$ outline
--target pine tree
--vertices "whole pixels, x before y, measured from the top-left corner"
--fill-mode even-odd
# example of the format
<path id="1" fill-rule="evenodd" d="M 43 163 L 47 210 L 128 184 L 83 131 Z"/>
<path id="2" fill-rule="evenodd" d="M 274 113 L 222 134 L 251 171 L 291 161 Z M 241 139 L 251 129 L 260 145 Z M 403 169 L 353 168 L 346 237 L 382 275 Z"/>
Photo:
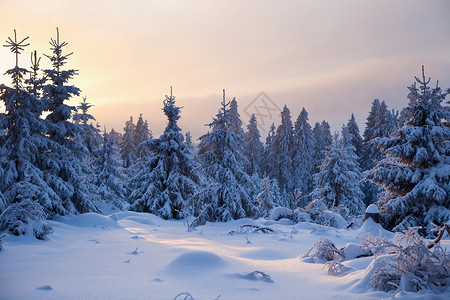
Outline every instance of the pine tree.
<path id="1" fill-rule="evenodd" d="M 191 154 L 195 156 L 195 148 L 190 131 L 187 131 L 185 134 L 185 144 L 188 149 L 191 153 Z"/>
<path id="2" fill-rule="evenodd" d="M 410 86 L 408 96 L 409 104 L 406 110 L 408 121 L 390 137 L 376 138 L 375 142 L 381 149 L 385 157 L 368 173 L 368 178 L 385 188 L 385 193 L 378 203 L 383 213 L 387 213 L 387 227 L 396 231 L 401 231 L 413 226 L 419 226 L 430 227 L 431 222 L 441 225 L 450 221 L 450 155 L 450 129 L 445 123 L 450 117 L 448 106 L 441 105 L 448 93 L 442 91 L 438 85 L 434 88 L 429 87 L 430 78 L 426 80 L 422 66 L 422 80 L 415 78 L 420 87 L 418 88 L 415 83 Z"/>
<path id="3" fill-rule="evenodd" d="M 364 139 L 363 142 L 363 147 L 360 161 L 362 170 L 366 171 L 372 168 L 384 157 L 382 152 L 378 149 L 374 143 L 374 140 L 379 137 L 387 137 L 397 129 L 398 123 L 396 114 L 389 111 L 384 101 L 380 102 L 377 98 L 372 103 L 371 110 L 367 118 L 366 127 L 363 134 Z M 368 205 L 376 201 L 379 195 L 382 191 L 381 187 L 365 179 L 362 183 L 362 189 L 365 195 L 364 201 L 366 205 Z"/>
<path id="4" fill-rule="evenodd" d="M 313 179 L 312 175 L 314 171 L 314 162 L 313 158 L 314 144 L 314 139 L 312 130 L 310 125 L 308 122 L 308 114 L 304 107 L 296 120 L 293 135 L 293 151 L 294 153 L 293 160 L 295 179 L 295 185 L 296 189 L 305 196 L 311 192 L 313 188 Z"/>
<path id="5" fill-rule="evenodd" d="M 355 153 L 358 157 L 358 159 L 360 159 L 362 155 L 363 147 L 363 142 L 362 138 L 360 134 L 359 128 L 356 121 L 353 113 L 352 112 L 351 118 L 348 122 L 346 126 L 347 126 L 348 132 L 350 135 L 350 141 L 355 148 Z"/>
<path id="6" fill-rule="evenodd" d="M 130 116 L 130 120 L 125 123 L 124 132 L 121 139 L 119 146 L 120 146 L 120 155 L 123 161 L 123 166 L 126 168 L 130 167 L 136 159 L 136 149 L 134 139 L 134 134 L 135 126 L 132 116 Z"/>
<path id="7" fill-rule="evenodd" d="M 333 138 L 331 132 L 329 123 L 324 120 L 324 121 L 321 122 L 321 128 L 323 133 L 325 145 L 327 147 L 331 145 L 333 140 Z"/>
<path id="8" fill-rule="evenodd" d="M 168 119 L 168 123 L 163 134 L 159 139 L 155 139 L 144 142 L 150 149 L 151 155 L 142 159 L 140 171 L 132 178 L 131 185 L 132 192 L 130 197 L 132 202 L 131 209 L 136 211 L 153 213 L 165 219 L 180 219 L 186 216 L 189 208 L 188 206 L 192 200 L 193 196 L 197 194 L 201 178 L 197 171 L 196 165 L 189 150 L 184 143 L 184 138 L 180 128 L 178 127 L 177 122 L 180 118 L 181 107 L 175 106 L 175 98 L 172 94 L 172 87 L 171 94 L 165 98 L 163 110 Z"/>
<path id="9" fill-rule="evenodd" d="M 238 106 L 237 102 L 235 98 L 234 97 L 230 103 L 229 113 L 228 122 L 228 126 L 230 131 L 238 135 L 242 140 L 243 142 L 245 139 L 245 135 L 242 126 L 242 122 L 240 118 L 240 115 L 238 111 Z"/>
<path id="10" fill-rule="evenodd" d="M 95 121 L 95 119 L 88 111 L 93 105 L 87 102 L 87 97 L 83 97 L 81 103 L 76 107 L 77 111 L 72 117 L 73 121 L 81 127 L 83 131 L 76 135 L 76 140 L 87 148 L 88 152 L 93 157 L 97 151 L 100 147 L 101 143 L 100 135 L 96 128 L 91 124 L 87 124 L 91 120 Z"/>
<path id="11" fill-rule="evenodd" d="M 137 158 L 141 158 L 149 155 L 150 154 L 148 148 L 143 145 L 142 143 L 147 141 L 152 138 L 153 138 L 152 134 L 148 127 L 148 122 L 143 120 L 142 115 L 143 114 L 140 114 L 133 133 L 133 138 L 135 145 Z"/>
<path id="12" fill-rule="evenodd" d="M 41 97 L 43 85 L 45 84 L 46 79 L 45 77 L 41 78 L 39 74 L 40 68 L 40 60 L 42 59 L 37 57 L 37 51 L 34 51 L 31 55 L 31 65 L 30 78 L 24 81 L 28 85 L 27 91 L 31 94 L 33 95 L 38 99 L 42 98 Z"/>
<path id="13" fill-rule="evenodd" d="M 364 205 L 362 201 L 363 195 L 359 186 L 359 182 L 361 178 L 361 174 L 358 167 L 357 158 L 354 152 L 356 150 L 350 141 L 351 139 L 348 129 L 344 126 L 343 137 L 340 141 L 336 135 L 332 144 L 327 151 L 319 172 L 315 176 L 315 188 L 313 193 L 313 197 L 317 202 L 325 204 L 330 209 L 334 209 L 339 211 L 343 217 L 349 217 L 353 215 L 361 215 L 364 211 Z"/>
<path id="14" fill-rule="evenodd" d="M 5 73 L 11 76 L 13 88 L 0 84 L 0 99 L 5 107 L 5 113 L 0 114 L 0 157 L 0 213 L 4 212 L 11 203 L 15 202 L 30 201 L 40 209 L 44 204 L 50 212 L 53 208 L 53 192 L 49 190 L 39 163 L 42 162 L 41 151 L 45 151 L 47 145 L 50 141 L 45 135 L 45 122 L 39 117 L 45 108 L 44 103 L 40 101 L 23 87 L 24 76 L 28 71 L 18 65 L 19 54 L 29 45 L 25 43 L 28 37 L 18 42 L 15 29 L 14 31 L 14 39 L 8 38 L 7 45 L 15 55 L 16 61 L 15 67 Z M 16 233 L 20 234 L 26 231 L 25 224 L 28 220 L 17 220 L 17 225 L 5 224 L 5 227 L 16 226 L 20 227 Z M 62 204 L 58 212 L 64 212 Z M 0 228 L 1 231 L 9 228 Z"/>
<path id="15" fill-rule="evenodd" d="M 261 161 L 264 151 L 264 147 L 260 140 L 260 134 L 257 125 L 257 120 L 254 114 L 252 114 L 247 129 L 245 141 L 245 152 L 249 162 L 247 169 L 247 172 L 250 176 L 256 172 L 260 173 L 261 167 Z"/>
<path id="16" fill-rule="evenodd" d="M 120 171 L 121 164 L 116 159 L 117 146 L 116 146 L 114 137 L 106 133 L 105 130 L 103 137 L 103 145 L 98 151 L 97 158 L 94 162 L 96 169 L 96 176 L 92 183 L 98 188 L 97 191 L 102 201 L 110 205 L 114 208 L 124 209 L 124 201 L 127 191 L 123 183 L 125 179 L 123 174 Z"/>
<path id="17" fill-rule="evenodd" d="M 261 180 L 262 190 L 256 197 L 257 200 L 259 204 L 258 208 L 261 216 L 266 217 L 270 212 L 275 206 L 274 202 L 275 198 L 274 194 L 272 190 L 272 184 L 271 180 L 267 177 L 263 177 Z"/>
<path id="18" fill-rule="evenodd" d="M 272 123 L 267 136 L 266 139 L 263 156 L 263 160 L 261 162 L 261 168 L 266 175 L 270 178 L 276 178 L 277 174 L 276 170 L 277 162 L 275 151 L 275 142 L 276 128 L 274 124 Z"/>
<path id="19" fill-rule="evenodd" d="M 114 130 L 114 129 L 113 127 L 109 133 L 109 136 L 114 139 L 114 143 L 115 145 L 119 145 L 120 142 L 122 138 L 122 134 Z"/>
<path id="20" fill-rule="evenodd" d="M 324 157 L 325 157 L 326 146 L 325 141 L 324 133 L 322 132 L 322 128 L 319 122 L 316 122 L 312 131 L 314 140 L 313 162 L 314 166 L 313 174 L 317 173 Z"/>
<path id="21" fill-rule="evenodd" d="M 258 212 L 253 199 L 253 194 L 254 188 L 251 179 L 244 170 L 245 162 L 246 158 L 243 154 L 242 142 L 240 136 L 234 132 L 230 130 L 229 117 L 230 113 L 229 106 L 230 104 L 225 101 L 225 89 L 224 92 L 222 106 L 217 115 L 209 125 L 212 131 L 200 137 L 199 156 L 204 171 L 210 182 L 208 186 L 202 190 L 197 199 L 198 206 L 201 211 L 197 219 L 193 222 L 192 226 L 198 226 L 203 224 L 208 221 L 227 221 L 247 217 L 253 217 L 257 216 Z"/>
<path id="22" fill-rule="evenodd" d="M 276 177 L 281 188 L 289 192 L 293 190 L 295 184 L 294 179 L 293 160 L 292 162 L 293 152 L 293 127 L 290 115 L 290 111 L 285 104 L 281 114 L 281 123 L 278 127 L 276 132 L 274 144 L 276 164 Z"/>
<path id="23" fill-rule="evenodd" d="M 63 56 L 63 48 L 67 46 L 67 42 L 60 42 L 58 28 L 56 39 L 51 39 L 50 43 L 51 47 L 52 55 L 46 55 L 52 63 L 53 69 L 43 70 L 50 83 L 43 86 L 43 99 L 48 103 L 46 108 L 50 113 L 45 119 L 47 134 L 52 141 L 48 151 L 44 152 L 45 160 L 45 176 L 49 184 L 62 200 L 63 199 L 65 208 L 70 212 L 80 213 L 94 211 L 98 210 L 92 203 L 88 188 L 88 183 L 83 182 L 86 171 L 81 162 L 87 153 L 87 149 L 73 138 L 84 131 L 79 126 L 69 121 L 75 108 L 66 104 L 73 96 L 78 96 L 80 92 L 79 88 L 68 84 L 71 79 L 78 73 L 75 69 L 63 70 L 68 58 L 72 53 Z"/>

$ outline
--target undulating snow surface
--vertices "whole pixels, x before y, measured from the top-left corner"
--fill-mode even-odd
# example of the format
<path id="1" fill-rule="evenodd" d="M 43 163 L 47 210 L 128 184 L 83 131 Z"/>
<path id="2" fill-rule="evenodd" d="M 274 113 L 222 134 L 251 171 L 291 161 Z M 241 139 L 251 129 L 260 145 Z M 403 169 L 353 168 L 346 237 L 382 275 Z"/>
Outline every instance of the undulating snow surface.
<path id="1" fill-rule="evenodd" d="M 88 214 L 60 218 L 53 222 L 55 231 L 47 241 L 40 241 L 31 236 L 6 236 L 0 256 L 0 299 L 172 299 L 180 293 L 187 292 L 195 299 L 251 299 L 377 299 L 394 297 L 400 299 L 450 299 L 450 290 L 445 294 L 436 295 L 425 292 L 414 293 L 388 293 L 372 290 L 369 285 L 370 275 L 366 270 L 374 257 L 368 257 L 346 260 L 345 264 L 351 271 L 340 278 L 328 275 L 323 263 L 308 263 L 301 259 L 321 236 L 332 240 L 339 249 L 350 243 L 359 244 L 359 238 L 365 231 L 378 236 L 381 228 L 371 220 L 356 230 L 332 229 L 309 223 L 299 223 L 294 226 L 286 219 L 276 221 L 242 219 L 225 223 L 209 223 L 194 230 L 188 230 L 185 221 L 166 221 L 148 213 L 120 212 L 109 216 Z M 252 226 L 242 230 L 241 225 L 254 225 L 272 228 L 273 233 L 251 232 Z M 254 271 L 261 271 L 271 277 L 266 279 L 260 273 L 250 274 Z M 382 230 L 382 235 L 391 238 L 393 233 Z M 449 239 L 441 242 L 450 249 Z"/>

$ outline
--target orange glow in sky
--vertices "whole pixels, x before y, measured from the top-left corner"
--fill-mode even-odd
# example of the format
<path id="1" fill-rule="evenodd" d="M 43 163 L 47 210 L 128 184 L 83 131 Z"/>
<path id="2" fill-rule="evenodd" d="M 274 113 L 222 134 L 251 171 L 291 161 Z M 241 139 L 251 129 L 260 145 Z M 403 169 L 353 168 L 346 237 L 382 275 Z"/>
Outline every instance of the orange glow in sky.
<path id="1" fill-rule="evenodd" d="M 247 124 L 249 117 L 243 111 L 262 90 L 280 107 L 287 103 L 294 121 L 303 106 L 308 111 L 311 125 L 316 121 L 328 120 L 335 131 L 355 113 L 361 132 L 373 100 L 377 98 L 385 100 L 390 108 L 399 109 L 407 105 L 407 87 L 420 72 L 422 63 L 433 81 L 439 79 L 442 88 L 450 87 L 450 2 L 446 0 L 426 1 L 389 0 L 375 1 L 345 0 L 341 1 L 235 1 L 191 1 L 171 0 L 167 1 L 67 0 L 14 1 L 0 0 L 0 37 L 4 42 L 16 29 L 19 37 L 30 36 L 30 45 L 20 59 L 20 66 L 28 68 L 30 51 L 50 54 L 48 42 L 59 26 L 61 39 L 68 42 L 67 51 L 74 52 L 66 66 L 80 70 L 74 83 L 94 106 L 91 112 L 100 124 L 120 131 L 131 114 L 136 120 L 141 112 L 156 136 L 162 133 L 166 121 L 161 109 L 164 95 L 170 93 L 169 87 L 173 86 L 178 105 L 183 106 L 180 124 L 183 131 L 190 130 L 195 138 L 209 130 L 203 125 L 209 123 L 219 107 L 222 88 L 226 89 L 228 98 L 237 97 L 243 123 Z M 2 74 L 14 65 L 14 56 L 4 47 L 0 51 L 0 70 Z M 10 78 L 1 75 L 0 83 L 10 84 Z M 48 58 L 42 57 L 42 67 L 49 68 Z M 271 121 L 280 122 L 278 116 Z M 73 104 L 82 100 L 80 96 Z"/>

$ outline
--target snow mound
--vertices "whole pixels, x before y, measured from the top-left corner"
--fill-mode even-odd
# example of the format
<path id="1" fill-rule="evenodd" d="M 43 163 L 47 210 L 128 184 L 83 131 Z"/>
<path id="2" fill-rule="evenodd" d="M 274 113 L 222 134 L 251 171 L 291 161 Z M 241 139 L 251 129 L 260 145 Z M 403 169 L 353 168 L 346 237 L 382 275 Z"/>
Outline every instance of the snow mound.
<path id="1" fill-rule="evenodd" d="M 171 273 L 175 273 L 184 276 L 188 274 L 195 273 L 200 273 L 214 270 L 221 267 L 225 266 L 226 262 L 222 258 L 215 254 L 211 252 L 205 251 L 192 251 L 180 255 L 167 265 L 167 270 Z"/>
<path id="2" fill-rule="evenodd" d="M 366 212 L 367 213 L 373 214 L 380 213 L 379 209 L 378 208 L 375 204 L 371 204 L 367 207 Z"/>
<path id="3" fill-rule="evenodd" d="M 380 232 L 383 237 L 385 237 L 392 238 L 395 234 L 391 232 L 384 229 L 380 224 L 375 222 L 372 218 L 368 218 L 358 230 L 361 234 L 365 233 L 369 233 L 374 236 L 379 236 Z"/>
<path id="4" fill-rule="evenodd" d="M 86 213 L 86 214 L 67 216 L 57 217 L 56 220 L 65 224 L 78 227 L 92 227 L 113 228 L 120 228 L 119 224 L 107 216 L 100 215 L 95 213 Z"/>

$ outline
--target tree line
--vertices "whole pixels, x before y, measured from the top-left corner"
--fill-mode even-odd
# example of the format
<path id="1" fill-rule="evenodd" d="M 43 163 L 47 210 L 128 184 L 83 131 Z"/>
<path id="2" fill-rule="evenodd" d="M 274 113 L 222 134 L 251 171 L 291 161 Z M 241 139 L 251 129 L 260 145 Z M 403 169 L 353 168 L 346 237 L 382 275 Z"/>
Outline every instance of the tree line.
<path id="1" fill-rule="evenodd" d="M 90 212 L 106 213 L 112 209 L 124 209 L 152 213 L 166 219 L 180 219 L 190 216 L 196 217 L 190 226 L 199 226 L 208 221 L 227 221 L 232 219 L 266 217 L 276 205 L 307 213 L 313 221 L 319 222 L 317 211 L 331 210 L 348 221 L 363 214 L 366 206 L 375 202 L 381 208 L 383 224 L 387 229 L 400 230 L 419 225 L 431 228 L 431 223 L 442 224 L 450 220 L 450 176 L 449 109 L 445 98 L 449 91 L 442 91 L 437 84 L 433 89 L 423 73 L 409 88 L 409 105 L 399 113 L 389 109 L 384 101 L 373 100 L 362 136 L 353 114 L 340 132 L 332 133 L 326 120 L 309 125 L 308 112 L 303 108 L 293 124 L 288 106 L 281 110 L 281 123 L 277 128 L 273 123 L 264 144 L 258 129 L 256 115 L 251 116 L 244 131 L 236 99 L 227 102 L 224 90 L 218 113 L 208 125 L 209 131 L 200 137 L 196 146 L 188 130 L 184 135 L 178 124 L 182 108 L 176 105 L 172 89 L 163 101 L 163 111 L 168 121 L 163 134 L 155 139 L 141 113 L 135 125 L 132 116 L 125 124 L 123 134 L 112 130 L 108 133 L 93 125 L 94 117 L 89 112 L 91 105 L 85 96 L 76 108 L 67 104 L 70 99 L 80 95 L 80 89 L 70 84 L 77 71 L 64 68 L 70 54 L 64 52 L 67 43 L 60 41 L 58 29 L 55 39 L 50 39 L 51 55 L 44 55 L 51 61 L 51 68 L 42 70 L 36 51 L 31 54 L 31 66 L 28 70 L 19 66 L 19 56 L 28 45 L 26 39 L 8 38 L 7 45 L 15 56 L 15 67 L 5 72 L 11 77 L 11 85 L 0 84 L 0 98 L 6 110 L 0 115 L 0 228 L 21 235 L 30 229 L 40 239 L 52 230 L 44 220 L 60 215 Z"/>

